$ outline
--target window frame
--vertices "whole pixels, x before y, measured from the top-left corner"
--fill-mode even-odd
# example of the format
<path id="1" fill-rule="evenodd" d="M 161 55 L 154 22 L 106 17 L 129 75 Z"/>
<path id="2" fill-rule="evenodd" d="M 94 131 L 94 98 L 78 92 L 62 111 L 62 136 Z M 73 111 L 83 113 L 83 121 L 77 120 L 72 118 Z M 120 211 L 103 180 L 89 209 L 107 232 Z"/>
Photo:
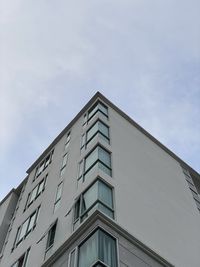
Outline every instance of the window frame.
<path id="1" fill-rule="evenodd" d="M 104 171 L 98 166 L 98 168 L 111 177 L 112 177 L 112 166 L 111 155 L 112 153 L 100 144 L 98 143 L 93 149 L 89 151 L 89 152 L 84 158 L 83 167 L 83 171 L 82 176 L 83 177 L 78 177 L 78 181 L 79 180 L 82 178 L 83 182 L 84 182 L 86 178 L 85 177 L 88 172 L 89 174 L 89 171 L 99 163 L 103 165 L 103 166 L 109 170 L 110 174 L 109 174 Z M 110 166 L 106 165 L 99 157 L 99 151 L 96 153 L 98 153 L 98 157 L 86 170 L 86 166 L 87 160 L 92 153 L 98 148 L 102 149 L 104 151 L 108 154 L 109 154 L 110 158 L 109 157 L 110 162 Z"/>
<path id="2" fill-rule="evenodd" d="M 115 255 L 115 266 L 113 267 L 118 267 L 120 266 L 119 261 L 119 253 L 118 238 L 116 237 L 108 231 L 106 230 L 101 226 L 98 226 L 89 233 L 87 235 L 84 239 L 80 241 L 78 245 L 70 251 L 69 256 L 68 267 L 81 267 L 79 266 L 80 256 L 80 250 L 81 246 L 85 244 L 92 236 L 96 234 L 97 236 L 97 241 L 96 239 L 97 245 L 97 249 L 96 253 L 97 255 L 97 259 L 92 263 L 91 267 L 99 266 L 98 264 L 103 267 L 111 267 L 107 263 L 102 261 L 100 258 L 101 258 L 100 243 L 101 240 L 100 235 L 102 233 L 114 241 L 114 247 L 111 249 L 114 249 Z M 74 263 L 72 266 L 71 261 L 71 255 L 74 251 Z"/>
<path id="3" fill-rule="evenodd" d="M 56 204 L 57 206 L 61 200 L 62 196 L 64 182 L 62 181 L 58 184 L 55 197 L 54 206 L 54 214 L 59 207 L 58 205 L 56 208 Z M 59 188 L 61 191 L 59 198 L 58 196 Z M 61 186 L 61 190 L 60 188 Z"/>
<path id="4" fill-rule="evenodd" d="M 38 184 L 30 191 L 32 192 L 29 192 L 25 206 L 24 211 L 28 209 L 35 200 L 44 192 L 46 185 L 48 174 L 48 172 L 39 183 L 38 181 Z M 30 201 L 32 194 L 35 189 L 36 189 L 36 194 L 34 198 Z M 42 183 L 44 183 L 41 191 L 39 191 L 40 187 Z"/>
<path id="5" fill-rule="evenodd" d="M 52 151 L 48 153 L 48 154 L 38 165 L 35 170 L 35 173 L 33 181 L 34 182 L 47 167 L 51 164 L 53 156 L 54 150 L 55 149 L 51 150 Z M 38 171 L 39 169 L 39 173 Z"/>
<path id="6" fill-rule="evenodd" d="M 34 210 L 34 212 L 32 212 L 28 218 L 17 228 L 17 232 L 15 238 L 14 244 L 13 245 L 13 249 L 17 247 L 18 247 L 18 246 L 35 228 L 37 224 L 38 219 L 40 210 L 40 206 L 38 206 L 37 209 Z M 25 228 L 25 233 L 23 235 L 19 240 L 19 238 L 21 234 L 21 232 L 23 228 L 23 226 L 27 221 L 27 224 Z M 30 226 L 31 218 L 35 215 L 34 221 L 32 226 L 30 230 L 29 228 Z"/>
<path id="7" fill-rule="evenodd" d="M 85 127 L 95 115 L 99 112 L 105 116 L 107 120 L 108 118 L 109 120 L 109 109 L 107 105 L 102 102 L 102 101 L 98 99 L 88 110 L 84 115 L 83 118 L 83 127 Z M 99 105 L 103 106 L 107 111 L 106 114 L 101 108 L 97 108 L 97 109 L 90 117 L 91 112 Z"/>
<path id="8" fill-rule="evenodd" d="M 48 231 L 46 245 L 45 253 L 52 248 L 55 242 L 55 238 L 57 227 L 57 219 L 51 226 L 49 230 Z M 53 243 L 50 243 L 52 232 L 53 234 Z M 53 231 L 54 227 L 55 229 L 53 233 Z"/>
<path id="9" fill-rule="evenodd" d="M 97 120 L 87 129 L 85 133 L 82 134 L 81 139 L 81 151 L 84 147 L 86 149 L 90 142 L 97 136 L 107 143 L 110 144 L 110 127 L 104 122 L 101 119 L 97 118 Z M 95 127 L 96 124 L 102 124 L 103 126 L 107 128 L 108 132 L 108 136 L 103 133 L 98 125 L 97 131 L 93 133 L 93 135 L 89 138 L 88 139 L 88 134 L 90 130 L 94 127 Z"/>
<path id="10" fill-rule="evenodd" d="M 102 205 L 104 207 L 112 213 L 113 215 L 112 217 L 107 214 L 100 209 L 99 208 L 95 209 L 98 210 L 107 216 L 112 219 L 115 219 L 114 197 L 114 187 L 106 182 L 100 177 L 98 176 L 82 193 L 78 196 L 74 204 L 73 217 L 73 226 L 75 230 L 75 226 L 79 221 L 79 225 L 80 224 L 90 215 L 86 216 L 87 212 L 88 213 L 98 204 Z M 84 199 L 84 195 L 90 190 L 92 189 L 92 187 L 97 183 L 101 183 L 105 185 L 110 189 L 111 195 L 111 201 L 112 203 L 110 207 L 106 202 L 103 202 L 100 198 L 99 193 L 99 184 L 97 184 L 97 199 L 86 209 L 82 212 Z M 78 204 L 78 209 L 77 207 Z"/>

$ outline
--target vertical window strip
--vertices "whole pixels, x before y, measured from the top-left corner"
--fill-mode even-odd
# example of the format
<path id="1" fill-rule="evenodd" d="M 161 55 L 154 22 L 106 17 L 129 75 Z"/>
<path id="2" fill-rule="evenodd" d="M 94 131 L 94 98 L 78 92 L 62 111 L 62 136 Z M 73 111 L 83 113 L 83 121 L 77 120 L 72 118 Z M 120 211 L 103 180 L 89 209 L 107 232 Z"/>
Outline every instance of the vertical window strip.
<path id="1" fill-rule="evenodd" d="M 55 200 L 54 205 L 54 211 L 55 213 L 58 208 L 59 208 L 62 194 L 63 186 L 63 180 L 58 186 L 57 188 Z"/>

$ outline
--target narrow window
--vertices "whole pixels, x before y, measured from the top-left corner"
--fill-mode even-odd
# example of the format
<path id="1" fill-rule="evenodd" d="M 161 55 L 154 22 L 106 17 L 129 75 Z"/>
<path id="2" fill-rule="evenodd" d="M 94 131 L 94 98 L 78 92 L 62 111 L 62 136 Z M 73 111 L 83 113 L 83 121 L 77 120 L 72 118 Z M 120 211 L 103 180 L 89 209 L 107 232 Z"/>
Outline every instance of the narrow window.
<path id="1" fill-rule="evenodd" d="M 54 244 L 56 229 L 57 225 L 57 221 L 50 229 L 48 233 L 47 241 L 46 250 L 50 249 L 53 245 Z"/>
<path id="2" fill-rule="evenodd" d="M 59 208 L 62 194 L 63 182 L 62 182 L 58 185 L 57 189 L 55 201 L 54 206 L 54 212 Z"/>
<path id="3" fill-rule="evenodd" d="M 66 153 L 63 157 L 61 168 L 60 175 L 61 178 L 65 172 L 68 158 L 68 153 Z"/>
<path id="4" fill-rule="evenodd" d="M 68 149 L 71 137 L 71 132 L 68 132 L 66 141 L 65 146 L 65 151 L 67 151 L 67 149 Z"/>
<path id="5" fill-rule="evenodd" d="M 78 267 L 98 266 L 102 266 L 104 264 L 103 263 L 110 267 L 117 267 L 117 256 L 116 239 L 106 232 L 100 229 L 97 229 L 90 237 L 79 246 L 78 251 Z"/>

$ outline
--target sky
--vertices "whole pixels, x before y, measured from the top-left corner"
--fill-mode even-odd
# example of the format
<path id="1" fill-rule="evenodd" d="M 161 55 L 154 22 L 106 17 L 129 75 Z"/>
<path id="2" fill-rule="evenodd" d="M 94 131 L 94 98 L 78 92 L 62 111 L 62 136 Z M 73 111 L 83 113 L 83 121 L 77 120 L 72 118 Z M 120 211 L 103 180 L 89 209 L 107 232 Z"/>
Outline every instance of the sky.
<path id="1" fill-rule="evenodd" d="M 30 166 L 61 131 L 67 125 L 94 94 L 99 91 L 126 113 L 144 128 L 197 171 L 200 172 L 200 18 L 199 14 L 200 6 L 199 0 L 100 0 L 76 0 L 72 1 L 64 0 L 0 0 L 0 157 L 0 201 L 12 188 L 17 186 L 26 176 L 26 171 Z"/>

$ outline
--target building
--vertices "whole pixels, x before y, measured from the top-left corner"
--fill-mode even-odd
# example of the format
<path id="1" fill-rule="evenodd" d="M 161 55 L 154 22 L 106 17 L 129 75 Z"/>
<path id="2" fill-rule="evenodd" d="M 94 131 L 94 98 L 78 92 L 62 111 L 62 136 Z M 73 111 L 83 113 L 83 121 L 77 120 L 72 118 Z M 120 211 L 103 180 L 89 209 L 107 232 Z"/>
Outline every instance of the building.
<path id="1" fill-rule="evenodd" d="M 0 267 L 88 267 L 92 266 L 123 267 L 173 267 L 200 267 L 200 175 L 148 133 L 101 94 L 98 92 L 30 167 L 27 171 L 27 176 L 17 188 L 12 190 L 0 203 Z"/>

